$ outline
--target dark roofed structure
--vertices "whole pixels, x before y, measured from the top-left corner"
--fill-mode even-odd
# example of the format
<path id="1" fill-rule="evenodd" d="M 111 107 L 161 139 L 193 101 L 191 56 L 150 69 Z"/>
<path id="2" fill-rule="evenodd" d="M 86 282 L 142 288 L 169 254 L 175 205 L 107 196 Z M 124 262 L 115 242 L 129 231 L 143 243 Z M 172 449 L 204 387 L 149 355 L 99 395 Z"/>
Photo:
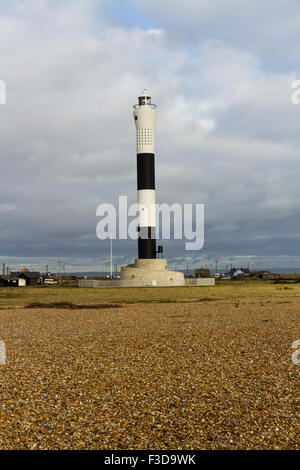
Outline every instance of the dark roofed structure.
<path id="1" fill-rule="evenodd" d="M 40 279 L 40 274 L 39 272 L 29 271 L 25 270 L 20 272 L 11 272 L 10 277 L 12 278 L 25 279 L 26 283 L 26 285 L 37 285 Z"/>

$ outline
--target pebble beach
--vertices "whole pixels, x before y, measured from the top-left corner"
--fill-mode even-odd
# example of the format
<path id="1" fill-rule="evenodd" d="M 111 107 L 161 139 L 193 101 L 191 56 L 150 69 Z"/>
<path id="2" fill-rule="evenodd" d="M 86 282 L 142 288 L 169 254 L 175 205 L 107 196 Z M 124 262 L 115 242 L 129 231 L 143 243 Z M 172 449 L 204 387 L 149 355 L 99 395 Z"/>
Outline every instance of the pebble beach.
<path id="1" fill-rule="evenodd" d="M 274 300 L 243 299 L 238 304 L 228 300 L 193 303 L 130 304 L 108 309 L 78 309 L 2 307 L 0 311 L 0 339 L 6 342 L 7 363 L 0 366 L 0 449 L 163 449 L 299 449 L 299 366 L 292 362 L 292 342 L 300 338 L 299 323 L 299 301 L 292 298 L 288 300 L 278 298 Z"/>

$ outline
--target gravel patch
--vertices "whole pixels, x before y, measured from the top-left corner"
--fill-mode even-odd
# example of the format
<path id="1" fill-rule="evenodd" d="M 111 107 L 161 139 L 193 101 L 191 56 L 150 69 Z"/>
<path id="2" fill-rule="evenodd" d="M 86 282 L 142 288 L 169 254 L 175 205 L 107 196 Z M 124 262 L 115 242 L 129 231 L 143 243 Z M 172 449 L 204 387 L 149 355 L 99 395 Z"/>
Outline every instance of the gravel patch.
<path id="1" fill-rule="evenodd" d="M 299 449 L 299 367 L 292 362 L 292 342 L 300 338 L 299 321 L 299 299 L 290 298 L 288 303 L 270 299 L 266 302 L 242 299 L 237 306 L 234 301 L 221 301 L 187 304 L 140 304 L 111 309 L 19 308 L 0 311 L 0 339 L 6 343 L 7 365 L 0 365 L 0 448 L 5 449 Z"/>

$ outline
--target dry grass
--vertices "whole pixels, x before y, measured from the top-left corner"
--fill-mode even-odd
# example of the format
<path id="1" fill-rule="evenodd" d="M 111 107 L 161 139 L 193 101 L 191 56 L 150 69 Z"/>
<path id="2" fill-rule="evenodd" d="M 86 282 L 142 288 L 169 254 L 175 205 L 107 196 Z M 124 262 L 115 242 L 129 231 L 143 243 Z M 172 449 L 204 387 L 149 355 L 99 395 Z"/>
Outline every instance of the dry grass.
<path id="1" fill-rule="evenodd" d="M 0 306 L 23 306 L 32 302 L 51 303 L 59 301 L 66 302 L 72 302 L 80 304 L 114 303 L 183 302 L 197 302 L 213 300 L 224 300 L 248 298 L 278 298 L 283 296 L 288 298 L 300 297 L 300 283 L 281 286 L 270 281 L 220 281 L 214 286 L 186 287 L 146 288 L 103 288 L 93 289 L 81 288 L 83 289 L 54 286 L 45 287 L 6 288 L 0 287 Z"/>

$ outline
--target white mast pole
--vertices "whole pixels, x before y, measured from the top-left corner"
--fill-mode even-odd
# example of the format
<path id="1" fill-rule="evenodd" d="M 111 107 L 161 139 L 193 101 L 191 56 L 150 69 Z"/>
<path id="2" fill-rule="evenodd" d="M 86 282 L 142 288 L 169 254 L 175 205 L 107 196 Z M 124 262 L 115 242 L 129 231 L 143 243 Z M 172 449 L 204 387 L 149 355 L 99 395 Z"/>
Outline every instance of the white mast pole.
<path id="1" fill-rule="evenodd" d="M 110 277 L 112 280 L 113 276 L 113 272 L 112 259 L 112 238 L 110 238 Z"/>

